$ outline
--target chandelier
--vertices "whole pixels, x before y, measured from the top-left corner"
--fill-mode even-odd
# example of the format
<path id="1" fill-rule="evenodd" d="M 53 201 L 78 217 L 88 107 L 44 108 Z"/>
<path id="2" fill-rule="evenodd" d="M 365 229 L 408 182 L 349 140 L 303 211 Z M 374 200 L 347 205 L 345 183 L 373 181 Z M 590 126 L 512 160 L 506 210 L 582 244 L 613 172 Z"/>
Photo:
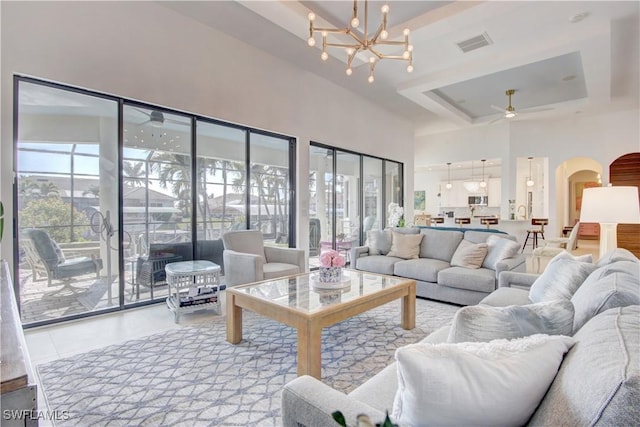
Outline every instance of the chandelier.
<path id="1" fill-rule="evenodd" d="M 361 38 L 354 30 L 359 27 L 360 23 L 358 16 L 358 1 L 354 0 L 352 18 L 345 28 L 314 28 L 314 21 L 317 17 L 313 12 L 309 13 L 309 32 L 308 45 L 312 47 L 316 44 L 314 33 L 319 31 L 322 36 L 322 47 L 321 60 L 326 61 L 329 56 L 327 52 L 328 47 L 343 48 L 347 56 L 347 66 L 346 73 L 349 77 L 352 73 L 352 62 L 358 53 L 366 51 L 370 52 L 369 63 L 369 84 L 374 82 L 374 68 L 378 61 L 385 59 L 390 59 L 408 61 L 407 72 L 413 72 L 412 57 L 413 47 L 409 42 L 409 29 L 403 30 L 404 41 L 393 41 L 387 40 L 389 36 L 387 29 L 387 18 L 389 11 L 389 6 L 385 5 L 381 7 L 382 17 L 382 22 L 375 33 L 369 39 L 368 28 L 368 1 L 364 0 L 364 26 Z M 381 53 L 376 46 L 402 46 L 404 50 L 401 56 Z M 330 33 L 343 34 L 351 37 L 350 43 L 327 42 L 327 35 Z"/>

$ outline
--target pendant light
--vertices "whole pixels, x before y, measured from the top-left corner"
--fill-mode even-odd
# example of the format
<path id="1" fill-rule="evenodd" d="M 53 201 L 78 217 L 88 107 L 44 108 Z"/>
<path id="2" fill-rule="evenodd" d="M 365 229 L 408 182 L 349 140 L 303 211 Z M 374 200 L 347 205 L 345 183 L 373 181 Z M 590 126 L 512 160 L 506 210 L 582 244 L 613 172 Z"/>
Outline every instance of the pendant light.
<path id="1" fill-rule="evenodd" d="M 485 180 L 485 170 L 484 170 L 486 158 L 481 160 L 482 164 L 482 179 L 479 185 L 480 185 L 481 188 L 485 188 L 487 187 L 487 183 Z"/>
<path id="2" fill-rule="evenodd" d="M 449 162 L 447 163 L 448 169 L 448 180 L 446 185 L 445 186 L 446 189 L 449 190 L 452 188 L 452 185 L 450 181 L 450 168 L 451 162 Z"/>
<path id="3" fill-rule="evenodd" d="M 526 182 L 526 186 L 529 187 L 530 187 L 534 186 L 534 182 L 532 178 L 532 175 L 531 162 L 533 158 L 534 157 L 528 157 L 529 165 L 529 176 Z"/>

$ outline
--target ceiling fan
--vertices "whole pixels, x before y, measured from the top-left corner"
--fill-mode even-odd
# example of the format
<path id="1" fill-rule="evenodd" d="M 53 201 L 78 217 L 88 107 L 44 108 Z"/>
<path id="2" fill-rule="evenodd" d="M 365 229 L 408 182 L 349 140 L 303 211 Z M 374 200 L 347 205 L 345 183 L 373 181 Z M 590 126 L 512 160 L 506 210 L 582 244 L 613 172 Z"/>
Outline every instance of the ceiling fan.
<path id="1" fill-rule="evenodd" d="M 504 113 L 503 116 L 493 120 L 489 122 L 489 124 L 494 123 L 501 120 L 513 118 L 520 114 L 524 114 L 537 112 L 549 110 L 553 108 L 529 108 L 516 111 L 512 104 L 512 96 L 517 91 L 514 89 L 508 89 L 505 93 L 508 98 L 508 107 L 499 107 L 494 105 L 490 105 L 493 109 Z"/>
<path id="2" fill-rule="evenodd" d="M 136 110 L 141 113 L 145 114 L 149 119 L 137 125 L 141 125 L 149 123 L 155 127 L 162 127 L 166 121 L 166 123 L 172 123 L 182 125 L 187 125 L 187 123 L 181 121 L 165 118 L 163 113 L 158 110 L 151 110 L 150 113 L 142 109 L 134 108 Z"/>

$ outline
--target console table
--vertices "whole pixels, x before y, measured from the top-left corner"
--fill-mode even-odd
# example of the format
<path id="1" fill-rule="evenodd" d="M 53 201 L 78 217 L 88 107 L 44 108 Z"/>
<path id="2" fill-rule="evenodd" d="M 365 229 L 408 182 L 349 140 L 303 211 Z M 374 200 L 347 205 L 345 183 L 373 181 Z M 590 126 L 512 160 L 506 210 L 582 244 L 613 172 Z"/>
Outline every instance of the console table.
<path id="1" fill-rule="evenodd" d="M 0 384 L 2 416 L 0 424 L 4 427 L 17 426 L 38 426 L 38 417 L 31 418 L 31 414 L 36 414 L 37 408 L 37 388 L 24 336 L 20 317 L 18 311 L 13 286 L 8 267 L 6 261 L 0 261 L 1 333 L 0 357 L 1 361 Z"/>

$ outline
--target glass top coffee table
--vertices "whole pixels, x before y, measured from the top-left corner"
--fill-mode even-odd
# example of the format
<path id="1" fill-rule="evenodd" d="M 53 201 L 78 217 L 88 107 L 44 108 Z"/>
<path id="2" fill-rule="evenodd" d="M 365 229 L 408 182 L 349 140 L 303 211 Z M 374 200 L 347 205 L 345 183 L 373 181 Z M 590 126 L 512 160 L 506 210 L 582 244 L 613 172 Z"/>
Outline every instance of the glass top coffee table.
<path id="1" fill-rule="evenodd" d="M 242 310 L 246 309 L 288 325 L 297 329 L 297 341 L 298 375 L 309 375 L 321 379 L 321 333 L 323 328 L 334 324 L 394 300 L 402 298 L 400 318 L 403 329 L 413 329 L 415 325 L 416 282 L 412 280 L 344 269 L 343 274 L 344 282 L 334 285 L 317 283 L 317 273 L 308 273 L 228 288 L 226 297 L 227 329 L 227 341 L 237 345 L 242 339 Z"/>

